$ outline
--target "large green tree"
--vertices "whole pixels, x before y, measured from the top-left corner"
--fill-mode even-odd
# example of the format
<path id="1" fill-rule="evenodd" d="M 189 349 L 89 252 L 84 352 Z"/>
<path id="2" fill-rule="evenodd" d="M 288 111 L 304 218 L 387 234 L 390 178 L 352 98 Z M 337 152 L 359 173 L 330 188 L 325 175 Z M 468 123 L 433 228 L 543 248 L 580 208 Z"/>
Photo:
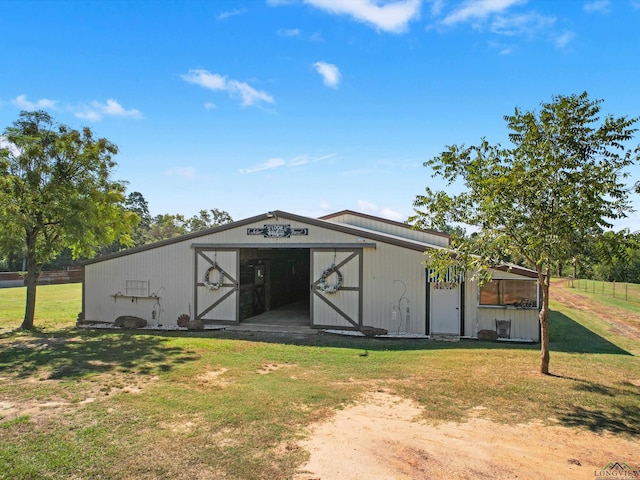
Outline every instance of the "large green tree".
<path id="1" fill-rule="evenodd" d="M 467 238 L 454 237 L 451 248 L 431 253 L 429 261 L 440 271 L 451 265 L 462 266 L 482 281 L 487 281 L 489 267 L 498 265 L 514 255 L 521 257 L 535 270 L 542 288 L 542 304 L 539 315 L 541 331 L 541 355 L 540 372 L 549 374 L 549 336 L 548 323 L 551 268 L 559 262 L 570 260 L 575 251 L 573 245 L 585 238 L 597 236 L 612 226 L 611 221 L 624 217 L 631 209 L 630 198 L 631 188 L 626 185 L 629 167 L 640 159 L 640 147 L 627 147 L 637 130 L 633 128 L 638 118 L 601 116 L 601 100 L 591 100 L 586 92 L 579 95 L 555 96 L 547 103 L 542 103 L 538 111 L 522 111 L 516 108 L 513 115 L 504 116 L 509 132 L 511 147 L 490 144 L 485 139 L 475 146 L 452 146 L 424 164 L 449 184 L 448 191 L 433 191 L 427 187 L 425 195 L 418 195 L 414 203 L 416 214 L 412 219 L 417 225 L 437 228 L 449 223 L 469 225 L 478 229 L 477 233 Z M 461 194 L 449 193 L 456 188 L 461 188 Z"/>
<path id="2" fill-rule="evenodd" d="M 228 212 L 215 208 L 208 210 L 200 210 L 198 215 L 192 216 L 186 223 L 189 231 L 193 232 L 226 224 L 231 223 L 233 220 Z"/>
<path id="3" fill-rule="evenodd" d="M 0 146 L 0 251 L 8 252 L 23 251 L 26 259 L 26 306 L 22 328 L 33 329 L 36 298 L 36 283 L 42 264 L 52 259 L 66 247 L 70 248 L 74 257 L 93 255 L 98 248 L 117 240 L 128 244 L 128 234 L 139 219 L 135 213 L 126 211 L 123 204 L 125 188 L 123 183 L 111 179 L 112 171 L 116 164 L 112 158 L 117 152 L 117 147 L 104 138 L 95 138 L 89 128 L 78 131 L 58 123 L 45 111 L 22 112 L 13 124 L 5 129 Z"/>

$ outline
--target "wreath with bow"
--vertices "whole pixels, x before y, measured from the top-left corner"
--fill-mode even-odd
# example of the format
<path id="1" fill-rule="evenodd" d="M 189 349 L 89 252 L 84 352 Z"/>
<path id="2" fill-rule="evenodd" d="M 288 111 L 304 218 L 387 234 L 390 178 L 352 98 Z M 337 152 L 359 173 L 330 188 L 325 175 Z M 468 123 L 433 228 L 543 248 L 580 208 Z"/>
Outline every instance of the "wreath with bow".
<path id="1" fill-rule="evenodd" d="M 323 291 L 325 293 L 332 294 L 338 291 L 342 287 L 343 283 L 343 275 L 336 267 L 333 263 L 329 268 L 325 269 L 322 274 L 317 286 L 319 290 Z M 333 274 L 335 274 L 337 278 L 337 281 L 333 283 L 330 283 L 326 280 Z"/>
<path id="2" fill-rule="evenodd" d="M 220 270 L 216 264 L 214 264 L 208 268 L 204 276 L 204 286 L 210 290 L 217 290 L 223 286 L 224 276 L 223 272 Z M 210 281 L 210 273 L 215 270 L 219 270 L 219 276 L 217 282 Z"/>

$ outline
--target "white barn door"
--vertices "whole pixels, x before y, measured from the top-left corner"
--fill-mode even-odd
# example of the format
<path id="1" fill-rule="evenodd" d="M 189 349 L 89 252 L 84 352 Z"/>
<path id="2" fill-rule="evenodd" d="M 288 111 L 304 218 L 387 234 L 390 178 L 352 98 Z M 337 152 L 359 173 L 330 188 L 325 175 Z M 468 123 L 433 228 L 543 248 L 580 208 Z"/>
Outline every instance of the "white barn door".
<path id="1" fill-rule="evenodd" d="M 362 282 L 363 272 L 362 248 L 344 248 L 330 249 L 311 249 L 311 325 L 316 327 L 346 329 L 359 329 L 362 325 Z"/>
<path id="2" fill-rule="evenodd" d="M 211 323 L 238 324 L 239 319 L 239 249 L 218 249 L 198 246 L 195 250 L 195 318 Z"/>
<path id="3" fill-rule="evenodd" d="M 460 335 L 460 283 L 446 282 L 435 283 L 429 283 L 431 292 L 430 303 L 430 334 L 455 335 Z"/>

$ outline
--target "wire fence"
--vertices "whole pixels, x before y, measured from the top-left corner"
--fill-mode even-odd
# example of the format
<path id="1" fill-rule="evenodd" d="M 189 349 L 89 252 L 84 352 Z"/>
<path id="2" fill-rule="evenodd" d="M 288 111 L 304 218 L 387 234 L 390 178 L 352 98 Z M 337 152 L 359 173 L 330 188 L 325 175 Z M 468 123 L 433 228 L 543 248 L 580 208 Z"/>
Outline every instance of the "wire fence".
<path id="1" fill-rule="evenodd" d="M 640 284 L 631 283 L 611 282 L 583 279 L 569 280 L 569 286 L 585 292 L 605 296 L 616 298 L 627 301 L 636 303 L 640 303 Z"/>

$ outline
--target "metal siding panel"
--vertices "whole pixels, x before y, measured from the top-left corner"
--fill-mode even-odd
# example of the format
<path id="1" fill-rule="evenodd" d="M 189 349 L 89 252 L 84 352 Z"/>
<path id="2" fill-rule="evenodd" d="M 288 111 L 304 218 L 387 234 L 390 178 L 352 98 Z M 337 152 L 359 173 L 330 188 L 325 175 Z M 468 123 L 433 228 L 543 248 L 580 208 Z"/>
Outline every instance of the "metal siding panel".
<path id="1" fill-rule="evenodd" d="M 188 312 L 193 306 L 193 294 L 192 283 L 193 273 L 192 251 L 186 244 L 180 243 L 142 252 L 124 257 L 119 257 L 86 266 L 86 306 L 85 319 L 90 320 L 113 322 L 118 315 L 135 315 L 144 318 L 151 324 L 175 324 L 179 315 Z M 132 300 L 126 297 L 113 297 L 117 292 L 125 293 L 125 280 L 149 280 L 149 293 L 155 293 L 158 298 L 140 298 Z M 152 315 L 156 302 L 159 302 L 159 317 L 153 320 Z"/>
<path id="2" fill-rule="evenodd" d="M 444 246 L 448 246 L 449 242 L 449 238 L 431 234 L 419 230 L 415 230 L 384 222 L 377 221 L 372 218 L 367 218 L 349 214 L 345 214 L 340 216 L 332 218 L 328 221 L 335 223 L 340 223 L 368 229 L 400 237 L 429 243 L 433 245 Z"/>
<path id="3" fill-rule="evenodd" d="M 356 243 L 362 235 L 353 235 L 302 223 L 288 220 L 269 219 L 216 233 L 199 237 L 196 242 L 189 240 L 189 244 L 196 243 L 200 244 L 213 243 L 238 244 L 255 244 L 264 243 L 265 248 L 269 248 L 270 245 L 277 244 L 281 245 L 307 243 Z M 259 235 L 247 235 L 247 228 L 261 228 L 267 224 L 284 224 L 289 225 L 293 228 L 309 228 L 309 235 L 294 235 L 290 237 L 278 238 L 265 238 Z"/>
<path id="4" fill-rule="evenodd" d="M 363 283 L 364 289 L 363 324 L 384 328 L 392 332 L 403 331 L 407 330 L 406 324 L 401 324 L 399 317 L 394 324 L 392 320 L 393 307 L 397 305 L 405 286 L 393 280 L 400 280 L 406 285 L 407 289 L 403 296 L 409 299 L 410 315 L 410 323 L 409 330 L 413 333 L 425 334 L 425 291 L 426 277 L 423 262 L 425 257 L 422 253 L 383 243 L 378 243 L 376 250 L 365 250 L 364 255 Z M 406 303 L 403 299 L 401 317 L 404 323 L 406 312 Z"/>
<path id="5" fill-rule="evenodd" d="M 113 321 L 117 315 L 130 310 L 131 305 L 124 305 L 119 298 L 116 303 L 111 295 L 124 289 L 125 279 L 149 279 L 151 292 L 159 292 L 161 307 L 161 322 L 175 324 L 179 314 L 189 313 L 194 317 L 195 301 L 194 280 L 196 273 L 192 238 L 181 242 L 147 250 L 123 257 L 118 257 L 86 266 L 86 307 L 85 318 L 92 320 Z M 361 313 L 363 324 L 376 326 L 395 331 L 404 326 L 391 323 L 392 308 L 397 304 L 403 288 L 396 280 L 400 280 L 408 286 L 405 295 L 410 301 L 410 330 L 415 333 L 424 333 L 426 275 L 423 263 L 424 255 L 420 252 L 388 244 L 377 242 L 377 249 L 366 248 L 362 250 L 362 271 L 360 272 L 356 261 L 345 266 L 346 281 L 354 275 L 361 280 L 362 295 L 359 304 L 357 299 L 350 300 L 344 294 L 344 308 Z M 269 219 L 197 238 L 199 244 L 214 243 L 237 244 L 255 244 L 264 239 L 265 249 L 274 244 L 327 243 L 356 243 L 361 241 L 361 237 L 288 220 Z M 289 224 L 293 228 L 309 228 L 309 235 L 275 239 L 247 235 L 247 228 L 258 228 L 268 223 Z M 315 278 L 333 261 L 333 252 L 324 252 L 320 259 L 312 261 L 313 271 Z M 141 316 L 149 321 L 153 305 L 145 306 L 139 298 Z M 348 254 L 339 251 L 338 262 Z M 315 313 L 318 306 L 314 299 L 312 306 Z M 403 319 L 406 312 L 406 304 L 403 300 Z"/>
<path id="6" fill-rule="evenodd" d="M 511 320 L 511 328 L 510 337 L 516 339 L 530 339 L 534 341 L 539 341 L 538 318 L 538 310 L 518 309 L 503 309 L 481 308 L 478 312 L 478 319 L 479 329 L 496 330 L 495 320 Z"/>
<path id="7" fill-rule="evenodd" d="M 538 316 L 538 309 L 532 309 L 501 308 L 481 307 L 478 306 L 478 282 L 469 282 L 466 286 L 467 304 L 465 307 L 465 326 L 467 334 L 472 337 L 477 337 L 477 331 L 486 329 L 495 331 L 496 327 L 495 320 L 511 320 L 511 337 L 539 341 Z M 519 276 L 515 276 L 516 279 L 523 279 Z"/>

